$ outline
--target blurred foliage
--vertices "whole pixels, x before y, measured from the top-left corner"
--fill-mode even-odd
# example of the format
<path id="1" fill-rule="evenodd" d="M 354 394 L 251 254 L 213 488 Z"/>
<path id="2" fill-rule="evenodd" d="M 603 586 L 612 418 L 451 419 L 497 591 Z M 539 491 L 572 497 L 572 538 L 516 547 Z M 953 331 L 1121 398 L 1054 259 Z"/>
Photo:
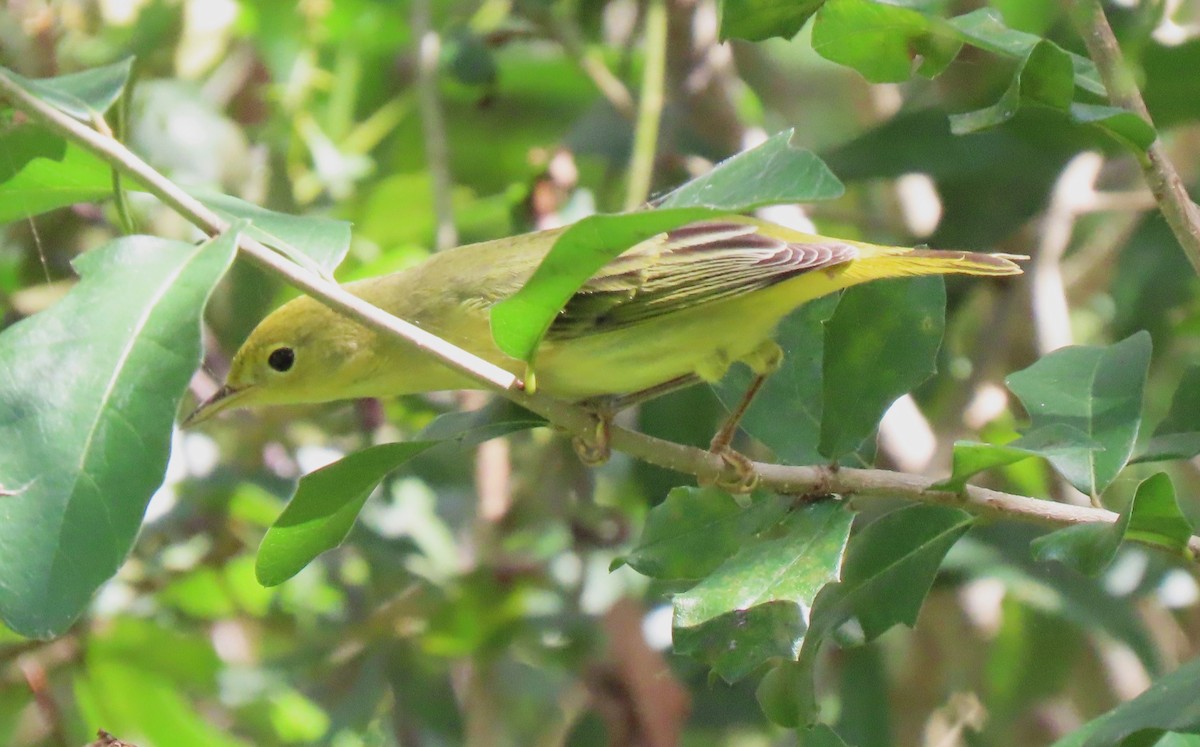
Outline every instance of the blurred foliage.
<path id="1" fill-rule="evenodd" d="M 749 412 L 737 448 L 787 463 L 873 464 L 937 476 L 949 492 L 971 482 L 1049 500 L 1096 501 L 1122 514 L 1118 525 L 1046 529 L 870 495 L 844 502 L 758 493 L 743 502 L 620 455 L 594 472 L 581 466 L 564 439 L 520 409 L 462 394 L 260 410 L 173 435 L 161 487 L 168 417 L 184 394 L 202 298 L 206 357 L 191 394 L 210 392 L 255 321 L 294 292 L 240 259 L 213 289 L 230 249 L 227 239 L 207 243 L 175 213 L 136 189 L 114 201 L 112 171 L 98 156 L 0 107 L 0 573 L 0 639 L 0 745 L 85 745 L 101 728 L 132 745 L 613 745 L 1171 744 L 1195 741 L 1200 592 L 1186 542 L 1199 515 L 1198 282 L 1172 234 L 1145 197 L 1136 158 L 1156 137 L 1190 181 L 1200 160 L 1200 3 L 1141 2 L 1107 8 L 1158 130 L 1107 103 L 1098 74 L 1062 5 L 1034 0 L 875 2 L 868 0 L 669 0 L 663 118 L 654 153 L 635 153 L 635 114 L 644 86 L 645 0 L 26 0 L 0 6 L 0 64 L 40 98 L 89 123 L 99 117 L 154 167 L 300 264 L 348 280 L 407 268 L 427 256 L 450 223 L 460 244 L 585 220 L 548 274 L 562 287 L 529 287 L 541 308 L 512 345 L 523 354 L 585 268 L 586 232 L 600 226 L 607 251 L 711 207 L 763 208 L 764 217 L 846 238 L 1033 254 L 1024 279 L 883 283 L 805 306 L 780 328 L 788 359 Z M 693 387 L 644 404 L 633 423 L 651 435 L 702 446 L 750 377 L 739 370 L 717 388 Z M 631 218 L 590 217 L 624 205 L 630 159 L 652 157 L 656 211 Z M 1103 160 L 1092 183 L 1068 180 L 1090 152 Z M 1062 330 L 1080 346 L 1047 354 L 1045 329 Z M 721 169 L 711 165 L 764 142 Z"/>

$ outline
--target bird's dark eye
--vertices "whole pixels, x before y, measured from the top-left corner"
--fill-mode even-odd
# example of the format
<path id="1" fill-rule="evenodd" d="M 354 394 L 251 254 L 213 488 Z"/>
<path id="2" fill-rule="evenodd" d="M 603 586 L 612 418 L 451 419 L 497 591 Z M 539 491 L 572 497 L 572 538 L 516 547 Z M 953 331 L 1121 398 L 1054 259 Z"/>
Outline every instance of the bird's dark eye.
<path id="1" fill-rule="evenodd" d="M 276 371 L 281 372 L 285 372 L 291 369 L 295 361 L 295 354 L 293 349 L 289 347 L 280 347 L 273 350 L 269 355 L 267 361 L 269 366 Z"/>

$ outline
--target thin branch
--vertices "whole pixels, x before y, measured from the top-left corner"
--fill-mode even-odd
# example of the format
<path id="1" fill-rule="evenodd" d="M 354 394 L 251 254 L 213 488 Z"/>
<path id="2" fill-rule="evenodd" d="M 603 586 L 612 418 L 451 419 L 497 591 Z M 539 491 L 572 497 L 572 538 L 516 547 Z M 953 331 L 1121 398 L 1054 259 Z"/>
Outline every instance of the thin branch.
<path id="1" fill-rule="evenodd" d="M 444 120 L 437 85 L 437 78 L 440 54 L 440 37 L 431 27 L 430 0 L 413 0 L 411 19 L 413 33 L 417 40 L 416 82 L 427 164 L 430 175 L 435 221 L 435 247 L 439 251 L 458 245 L 458 234 L 455 226 L 451 198 L 452 184 L 448 166 L 448 148 L 446 140 Z"/>
<path id="2" fill-rule="evenodd" d="M 864 498 L 887 497 L 956 507 L 978 514 L 1057 526 L 1096 522 L 1115 523 L 1118 514 L 1102 509 L 1068 505 L 971 486 L 958 493 L 933 489 L 934 478 L 880 470 L 753 463 L 764 487 L 784 494 L 815 495 L 834 493 Z M 595 417 L 583 408 L 539 394 L 528 395 L 515 375 L 385 312 L 287 260 L 260 243 L 242 236 L 237 244 L 246 257 L 321 302 L 377 331 L 403 340 L 467 376 L 572 433 L 583 434 L 594 431 Z M 119 143 L 97 133 L 31 95 L 0 70 L 0 91 L 18 108 L 128 174 L 194 224 L 212 235 L 227 230 L 229 224 L 153 169 Z M 638 459 L 712 483 L 725 474 L 726 467 L 719 457 L 708 451 L 663 440 L 615 426 L 611 429 L 611 447 Z M 1200 536 L 1189 539 L 1189 550 L 1200 557 Z"/>
<path id="3" fill-rule="evenodd" d="M 588 49 L 579 30 L 569 18 L 561 18 L 550 9 L 543 14 L 539 13 L 536 20 L 540 21 L 553 40 L 558 43 L 592 81 L 595 86 L 619 114 L 628 119 L 634 119 L 635 113 L 634 99 L 626 86 L 607 66 L 601 54 L 597 51 Z"/>
<path id="4" fill-rule="evenodd" d="M 1091 58 L 1095 62 L 1113 104 L 1137 114 L 1153 126 L 1147 107 L 1126 65 L 1112 29 L 1098 0 L 1070 0 L 1074 17 Z M 1138 159 L 1149 187 L 1164 217 L 1196 272 L 1200 274 L 1200 207 L 1191 199 L 1181 178 L 1167 155 L 1160 136 Z"/>
<path id="5" fill-rule="evenodd" d="M 668 18 L 665 0 L 650 0 L 645 16 L 644 31 L 645 63 L 631 158 L 628 188 L 625 201 L 625 210 L 634 210 L 646 202 L 650 192 L 657 150 L 661 118 L 664 102 L 664 84 L 666 64 L 666 47 Z"/>

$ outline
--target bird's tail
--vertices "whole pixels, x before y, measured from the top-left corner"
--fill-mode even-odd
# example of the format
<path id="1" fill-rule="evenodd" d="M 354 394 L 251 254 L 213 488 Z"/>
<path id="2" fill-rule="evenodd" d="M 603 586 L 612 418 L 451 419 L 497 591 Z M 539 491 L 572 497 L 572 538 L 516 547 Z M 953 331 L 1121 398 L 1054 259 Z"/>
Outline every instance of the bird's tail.
<path id="1" fill-rule="evenodd" d="M 1017 262 L 1030 259 L 1023 255 L 977 253 L 966 251 L 918 249 L 892 253 L 882 253 L 862 258 L 850 266 L 849 273 L 853 275 L 863 274 L 861 281 L 879 278 L 951 274 L 959 274 L 983 276 L 1000 276 L 1020 274 L 1024 271 Z"/>

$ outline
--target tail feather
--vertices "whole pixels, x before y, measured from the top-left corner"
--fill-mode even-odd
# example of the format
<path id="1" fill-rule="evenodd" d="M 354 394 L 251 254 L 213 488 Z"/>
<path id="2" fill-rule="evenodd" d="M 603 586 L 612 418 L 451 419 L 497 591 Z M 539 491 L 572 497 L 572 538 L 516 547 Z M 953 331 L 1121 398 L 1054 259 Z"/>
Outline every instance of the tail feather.
<path id="1" fill-rule="evenodd" d="M 850 269 L 851 274 L 862 274 L 864 280 L 877 278 L 950 274 L 960 274 L 982 276 L 1001 276 L 1021 274 L 1023 271 L 1017 261 L 1029 259 L 1022 255 L 1000 254 L 989 254 L 965 251 L 917 249 L 893 254 L 882 254 L 863 258 L 853 263 Z"/>

